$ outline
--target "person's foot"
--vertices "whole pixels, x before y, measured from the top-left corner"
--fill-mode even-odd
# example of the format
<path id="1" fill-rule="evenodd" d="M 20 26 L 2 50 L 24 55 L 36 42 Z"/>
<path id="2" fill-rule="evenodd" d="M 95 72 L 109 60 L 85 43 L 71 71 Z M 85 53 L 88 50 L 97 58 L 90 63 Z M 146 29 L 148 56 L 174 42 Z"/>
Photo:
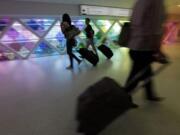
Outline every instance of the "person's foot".
<path id="1" fill-rule="evenodd" d="M 163 64 L 168 64 L 169 62 L 168 58 L 165 54 L 161 53 L 156 54 L 154 55 L 154 59 L 155 61 L 160 63 Z"/>
<path id="2" fill-rule="evenodd" d="M 80 65 L 82 61 L 83 60 L 79 60 L 78 63 L 78 65 Z"/>
<path id="3" fill-rule="evenodd" d="M 74 68 L 70 65 L 71 66 L 66 67 L 66 69 L 70 70 Z"/>
<path id="4" fill-rule="evenodd" d="M 156 102 L 160 102 L 164 100 L 164 98 L 160 97 L 150 97 L 152 98 L 147 98 L 147 100 Z"/>

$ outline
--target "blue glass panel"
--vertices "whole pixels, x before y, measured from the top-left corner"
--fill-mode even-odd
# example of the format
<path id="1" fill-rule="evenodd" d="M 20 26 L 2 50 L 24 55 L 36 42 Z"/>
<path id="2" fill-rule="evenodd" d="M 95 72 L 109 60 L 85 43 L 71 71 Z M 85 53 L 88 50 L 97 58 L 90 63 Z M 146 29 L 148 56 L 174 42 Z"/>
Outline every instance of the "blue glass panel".
<path id="1" fill-rule="evenodd" d="M 55 20 L 53 19 L 39 19 L 33 18 L 31 19 L 21 19 L 21 21 L 22 21 L 29 27 L 34 31 L 40 36 L 44 35 L 44 33 L 48 30 Z"/>
<path id="2" fill-rule="evenodd" d="M 48 46 L 49 45 L 44 42 L 41 42 L 34 51 L 32 55 L 32 57 L 40 57 L 44 56 L 55 55 L 59 54 L 57 51 L 52 48 Z"/>

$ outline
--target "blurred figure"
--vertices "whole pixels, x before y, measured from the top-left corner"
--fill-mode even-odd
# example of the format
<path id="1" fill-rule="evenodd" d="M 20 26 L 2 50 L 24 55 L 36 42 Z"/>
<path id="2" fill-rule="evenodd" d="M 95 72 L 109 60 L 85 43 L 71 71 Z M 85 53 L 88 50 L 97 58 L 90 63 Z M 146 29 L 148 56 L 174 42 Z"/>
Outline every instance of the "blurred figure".
<path id="1" fill-rule="evenodd" d="M 64 14 L 63 14 L 62 18 L 61 29 L 66 39 L 66 43 L 67 53 L 69 55 L 70 65 L 66 68 L 69 69 L 73 69 L 73 57 L 78 63 L 79 65 L 81 62 L 81 60 L 73 54 L 72 50 L 74 46 L 75 47 L 76 46 L 76 42 L 75 37 L 69 38 L 68 37 L 68 31 L 70 31 L 72 27 L 71 20 L 70 16 L 66 13 Z"/>
<path id="2" fill-rule="evenodd" d="M 147 68 L 147 69 L 142 76 L 142 77 L 130 85 L 130 86 L 126 85 L 127 87 L 126 91 L 129 93 L 133 92 L 134 89 L 140 81 L 142 81 L 149 77 L 152 73 L 151 64 L 153 61 L 157 61 L 162 63 L 166 63 L 166 60 L 164 56 L 161 52 L 161 39 L 163 32 L 163 23 L 165 20 L 165 10 L 163 0 L 137 0 L 133 9 L 133 11 L 131 19 L 131 25 L 130 40 L 128 44 L 129 49 L 130 47 L 130 51 L 129 53 L 131 58 L 133 62 L 132 67 L 127 83 L 128 84 L 133 77 L 142 70 Z M 155 92 L 153 88 L 153 83 L 151 79 L 145 86 L 146 98 L 147 100 L 156 101 L 161 101 L 162 98 L 158 97 Z"/>
<path id="3" fill-rule="evenodd" d="M 98 57 L 98 55 L 94 42 L 94 29 L 93 31 L 91 24 L 90 26 L 90 21 L 92 21 L 88 18 L 85 19 L 86 26 L 85 31 L 87 40 L 86 38 L 86 42 L 87 48 L 89 48 L 90 44 L 93 50 L 96 54 Z"/>

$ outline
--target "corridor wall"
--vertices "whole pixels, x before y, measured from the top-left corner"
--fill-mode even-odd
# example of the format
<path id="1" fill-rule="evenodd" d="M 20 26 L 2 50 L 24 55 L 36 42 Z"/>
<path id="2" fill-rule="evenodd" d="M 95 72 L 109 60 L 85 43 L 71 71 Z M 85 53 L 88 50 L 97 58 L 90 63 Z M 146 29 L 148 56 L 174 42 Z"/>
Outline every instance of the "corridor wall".
<path id="1" fill-rule="evenodd" d="M 66 49 L 65 45 L 66 41 L 62 33 L 60 28 L 60 24 L 61 20 L 57 17 L 47 18 L 36 17 L 32 18 L 24 17 L 1 17 L 0 20 L 0 60 L 26 59 L 33 57 L 39 57 L 44 56 L 64 54 L 66 53 Z M 127 20 L 109 19 L 92 19 L 91 25 L 95 31 L 95 43 L 98 47 L 106 37 L 106 44 L 114 48 L 113 40 L 117 40 L 117 38 L 121 30 L 122 24 Z M 84 29 L 85 25 L 84 18 L 78 17 L 72 17 L 73 23 L 76 26 L 82 31 L 80 35 L 76 37 L 77 41 L 77 45 L 76 49 L 84 45 L 85 45 L 85 36 Z"/>

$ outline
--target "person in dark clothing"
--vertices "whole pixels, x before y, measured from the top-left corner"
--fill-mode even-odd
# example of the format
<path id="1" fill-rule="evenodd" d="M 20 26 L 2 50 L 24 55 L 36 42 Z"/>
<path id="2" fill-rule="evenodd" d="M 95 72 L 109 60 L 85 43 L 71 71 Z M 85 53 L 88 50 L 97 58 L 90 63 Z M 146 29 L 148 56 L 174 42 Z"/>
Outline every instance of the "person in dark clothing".
<path id="1" fill-rule="evenodd" d="M 144 80 L 148 78 L 152 75 L 151 63 L 156 59 L 155 56 L 162 56 L 161 53 L 161 39 L 163 31 L 163 23 L 165 19 L 165 13 L 163 0 L 137 0 L 137 1 L 134 7 L 131 19 L 131 22 L 130 41 L 128 42 L 128 46 L 130 49 L 129 53 L 133 63 L 132 65 L 132 69 L 128 78 L 126 86 L 126 90 L 128 93 L 132 93 L 139 82 Z M 146 97 L 147 100 L 154 101 L 160 101 L 163 99 L 159 97 L 158 97 L 155 92 L 153 87 L 153 83 L 152 79 L 143 87 L 145 87 Z M 137 74 L 141 71 L 143 71 L 143 69 L 146 69 L 142 76 L 130 85 L 128 85 L 135 76 Z"/>
<path id="2" fill-rule="evenodd" d="M 86 42 L 87 48 L 89 48 L 90 44 L 93 50 L 96 54 L 98 57 L 98 55 L 94 42 L 94 31 L 91 25 L 90 24 L 90 19 L 88 18 L 85 19 L 86 26 L 85 31 L 87 40 L 86 38 Z"/>
<path id="3" fill-rule="evenodd" d="M 69 38 L 68 37 L 68 31 L 70 31 L 72 27 L 71 20 L 70 16 L 66 13 L 64 14 L 63 14 L 62 18 L 61 29 L 66 39 L 66 43 L 67 53 L 69 55 L 70 65 L 66 68 L 69 69 L 73 69 L 73 57 L 78 63 L 79 65 L 81 62 L 81 61 L 77 56 L 73 54 L 72 50 L 75 45 L 76 47 L 76 41 L 75 37 Z"/>

